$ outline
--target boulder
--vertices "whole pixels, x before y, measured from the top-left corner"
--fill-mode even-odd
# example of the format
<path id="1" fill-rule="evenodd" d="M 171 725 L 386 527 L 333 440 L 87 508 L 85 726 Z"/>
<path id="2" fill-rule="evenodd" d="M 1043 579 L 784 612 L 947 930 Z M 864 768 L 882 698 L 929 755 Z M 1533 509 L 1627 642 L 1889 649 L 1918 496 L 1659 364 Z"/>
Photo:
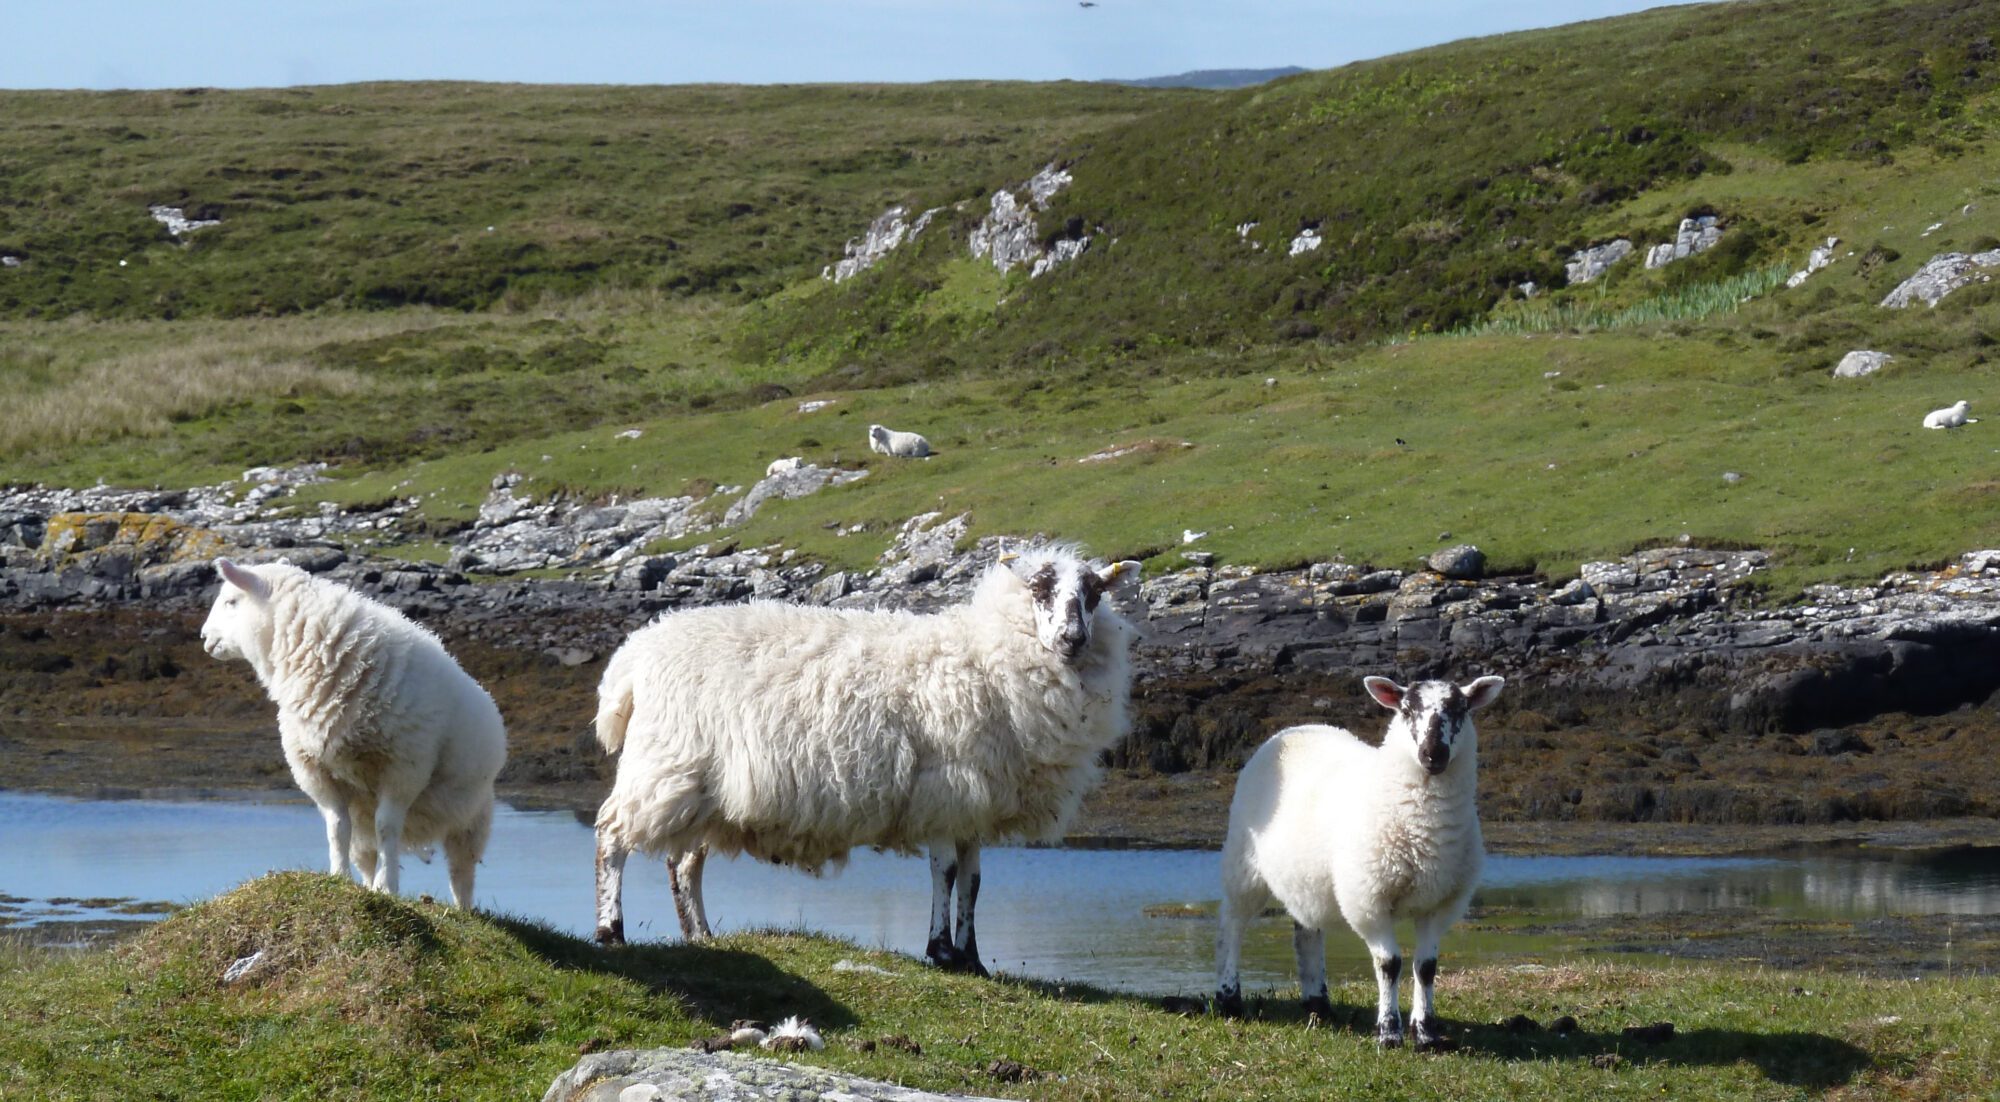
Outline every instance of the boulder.
<path id="1" fill-rule="evenodd" d="M 932 1093 L 818 1068 L 726 1052 L 709 1053 L 664 1048 L 647 1050 L 624 1050 L 591 1054 L 557 1077 L 542 1097 L 542 1102 L 658 1102 L 662 1100 L 698 1100 L 702 1102 L 791 1102 L 798 1099 L 839 1099 L 857 1102 L 995 1102 L 976 1096 Z"/>
<path id="2" fill-rule="evenodd" d="M 1833 376 L 1839 378 L 1856 378 L 1874 374 L 1893 361 L 1894 356 L 1878 351 L 1856 350 L 1846 353 L 1833 370 Z"/>

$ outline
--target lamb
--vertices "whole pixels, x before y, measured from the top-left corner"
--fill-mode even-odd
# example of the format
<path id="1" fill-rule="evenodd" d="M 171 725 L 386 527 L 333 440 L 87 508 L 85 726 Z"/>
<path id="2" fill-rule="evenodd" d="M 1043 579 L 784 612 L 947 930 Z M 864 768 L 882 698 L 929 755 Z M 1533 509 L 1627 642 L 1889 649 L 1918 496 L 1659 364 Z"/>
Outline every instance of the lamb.
<path id="1" fill-rule="evenodd" d="M 799 470 L 805 464 L 802 457 L 794 456 L 776 459 L 766 466 L 766 477 L 770 477 Z"/>
<path id="2" fill-rule="evenodd" d="M 1488 675 L 1461 687 L 1445 681 L 1425 681 L 1406 688 L 1380 676 L 1363 679 L 1370 697 L 1394 714 L 1380 747 L 1371 747 L 1344 729 L 1321 724 L 1282 730 L 1259 748 L 1238 776 L 1222 860 L 1223 895 L 1218 943 L 1218 1011 L 1240 1015 L 1239 953 L 1245 928 L 1274 897 L 1292 918 L 1301 995 L 1308 1010 L 1329 1018 L 1323 931 L 1337 912 L 1369 946 L 1378 984 L 1377 1041 L 1382 1047 L 1399 1045 L 1404 1034 L 1396 992 L 1402 964 L 1394 923 L 1406 919 L 1416 923 L 1417 968 L 1410 1025 L 1419 1048 L 1437 1048 L 1445 1038 L 1434 1011 L 1433 989 L 1441 934 L 1464 912 L 1478 879 L 1484 856 L 1476 803 L 1476 735 L 1470 713 L 1496 700 L 1504 682 Z"/>
<path id="3" fill-rule="evenodd" d="M 453 902 L 462 909 L 472 906 L 474 873 L 490 835 L 495 779 L 507 755 L 501 716 L 489 695 L 457 665 L 433 634 L 386 606 L 286 563 L 244 567 L 224 558 L 216 563 L 224 583 L 201 630 L 204 649 L 216 659 L 247 661 L 277 707 L 281 742 L 295 782 L 315 802 L 325 820 L 331 873 L 347 876 L 350 859 L 366 885 L 392 895 L 399 889 L 400 854 L 405 848 L 423 853 L 441 840 L 447 856 Z"/>
<path id="4" fill-rule="evenodd" d="M 1932 411 L 1925 416 L 1922 426 L 1928 429 L 1948 429 L 1960 427 L 1974 420 L 1968 418 L 1969 403 L 1961 399 L 1952 406 Z"/>
<path id="5" fill-rule="evenodd" d="M 880 424 L 871 424 L 869 431 L 869 445 L 872 451 L 893 457 L 928 457 L 934 453 L 928 440 L 917 433 L 892 430 Z"/>
<path id="6" fill-rule="evenodd" d="M 907 853 L 929 850 L 933 892 L 927 957 L 939 966 L 981 974 L 974 922 L 981 844 L 1008 838 L 1055 840 L 1099 775 L 1098 754 L 1127 732 L 1133 628 L 1103 597 L 1120 578 L 1137 578 L 1135 561 L 1094 568 L 1068 547 L 1041 547 L 989 568 L 968 602 L 931 614 L 804 607 L 768 602 L 671 612 L 631 635 L 608 662 L 599 690 L 596 737 L 608 753 L 621 753 L 612 790 L 597 815 L 597 940 L 623 942 L 622 874 L 629 852 L 665 853 L 683 936 L 693 941 L 711 933 L 701 901 L 701 869 L 709 851 L 740 853 L 818 873 L 861 845 Z"/>

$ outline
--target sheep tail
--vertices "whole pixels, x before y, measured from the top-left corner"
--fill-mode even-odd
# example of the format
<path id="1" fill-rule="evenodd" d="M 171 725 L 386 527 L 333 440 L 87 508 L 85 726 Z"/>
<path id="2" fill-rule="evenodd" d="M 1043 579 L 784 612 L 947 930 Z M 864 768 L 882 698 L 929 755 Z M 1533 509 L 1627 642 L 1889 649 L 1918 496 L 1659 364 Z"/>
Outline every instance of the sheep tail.
<path id="1" fill-rule="evenodd" d="M 631 664 L 624 649 L 620 649 L 608 663 L 599 687 L 599 703 L 595 723 L 597 741 L 607 754 L 617 754 L 625 743 L 627 727 L 634 710 Z"/>

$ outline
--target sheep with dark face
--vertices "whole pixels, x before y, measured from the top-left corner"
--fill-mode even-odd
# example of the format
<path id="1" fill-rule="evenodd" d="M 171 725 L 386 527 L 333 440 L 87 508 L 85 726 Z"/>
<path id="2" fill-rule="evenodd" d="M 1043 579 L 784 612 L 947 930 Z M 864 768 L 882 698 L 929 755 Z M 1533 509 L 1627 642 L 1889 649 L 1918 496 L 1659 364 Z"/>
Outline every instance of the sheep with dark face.
<path id="1" fill-rule="evenodd" d="M 1273 898 L 1291 915 L 1302 999 L 1324 1018 L 1331 1014 L 1324 962 L 1324 929 L 1340 916 L 1369 946 L 1378 982 L 1377 1038 L 1383 1046 L 1399 1044 L 1404 1036 L 1396 992 L 1403 962 L 1394 933 L 1397 920 L 1413 920 L 1416 927 L 1416 987 L 1410 1024 L 1419 1047 L 1434 1047 L 1444 1040 L 1434 1009 L 1433 988 L 1442 933 L 1464 912 L 1478 880 L 1484 854 L 1476 802 L 1477 745 L 1471 713 L 1496 699 L 1504 683 L 1499 677 L 1482 677 L 1463 686 L 1428 680 L 1405 688 L 1381 676 L 1363 679 L 1370 697 L 1394 714 L 1380 747 L 1371 747 L 1343 729 L 1319 724 L 1283 729 L 1260 747 L 1239 774 L 1223 854 L 1223 896 L 1218 944 L 1218 1010 L 1240 1014 L 1239 951 L 1245 927 Z"/>
<path id="2" fill-rule="evenodd" d="M 1132 628 L 1106 598 L 1117 580 L 1137 577 L 1136 562 L 1094 568 L 1068 549 L 1050 546 L 989 569 L 968 603 L 931 614 L 834 609 L 763 602 L 669 613 L 633 634 L 611 659 L 602 678 L 596 734 L 607 752 L 622 752 L 611 793 L 598 813 L 598 940 L 623 941 L 622 869 L 631 850 L 666 855 L 683 935 L 694 940 L 710 933 L 701 898 L 701 872 L 708 852 L 741 853 L 811 871 L 839 864 L 856 845 L 930 854 L 934 894 L 927 954 L 934 963 L 981 973 L 974 926 L 981 845 L 1005 839 L 1055 840 L 1099 775 L 1098 754 L 1127 731 Z"/>

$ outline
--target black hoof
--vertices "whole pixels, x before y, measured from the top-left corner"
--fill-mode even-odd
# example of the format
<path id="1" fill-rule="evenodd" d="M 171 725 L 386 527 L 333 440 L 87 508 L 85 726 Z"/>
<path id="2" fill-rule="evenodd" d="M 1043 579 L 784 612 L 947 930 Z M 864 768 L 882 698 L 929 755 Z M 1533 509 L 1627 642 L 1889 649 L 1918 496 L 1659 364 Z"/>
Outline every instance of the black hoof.
<path id="1" fill-rule="evenodd" d="M 600 925 L 595 932 L 595 940 L 601 946 L 609 947 L 625 944 L 622 919 L 607 925 Z"/>
<path id="2" fill-rule="evenodd" d="M 1377 1022 L 1377 1043 L 1379 1048 L 1391 1048 L 1400 1047 L 1403 1041 L 1403 1034 L 1400 1023 L 1390 1022 Z"/>
<path id="3" fill-rule="evenodd" d="M 1456 1047 L 1442 1024 L 1427 1019 L 1413 1024 L 1415 1047 L 1419 1052 L 1439 1052 L 1450 1051 Z"/>
<path id="4" fill-rule="evenodd" d="M 1328 997 L 1323 994 L 1303 1001 L 1303 1008 L 1309 1016 L 1316 1016 L 1322 1024 L 1330 1024 L 1334 1016 L 1333 1008 Z"/>
<path id="5" fill-rule="evenodd" d="M 1245 1013 L 1245 1005 L 1240 993 L 1234 990 L 1218 992 L 1213 1003 L 1215 1012 L 1222 1017 L 1241 1019 Z"/>

